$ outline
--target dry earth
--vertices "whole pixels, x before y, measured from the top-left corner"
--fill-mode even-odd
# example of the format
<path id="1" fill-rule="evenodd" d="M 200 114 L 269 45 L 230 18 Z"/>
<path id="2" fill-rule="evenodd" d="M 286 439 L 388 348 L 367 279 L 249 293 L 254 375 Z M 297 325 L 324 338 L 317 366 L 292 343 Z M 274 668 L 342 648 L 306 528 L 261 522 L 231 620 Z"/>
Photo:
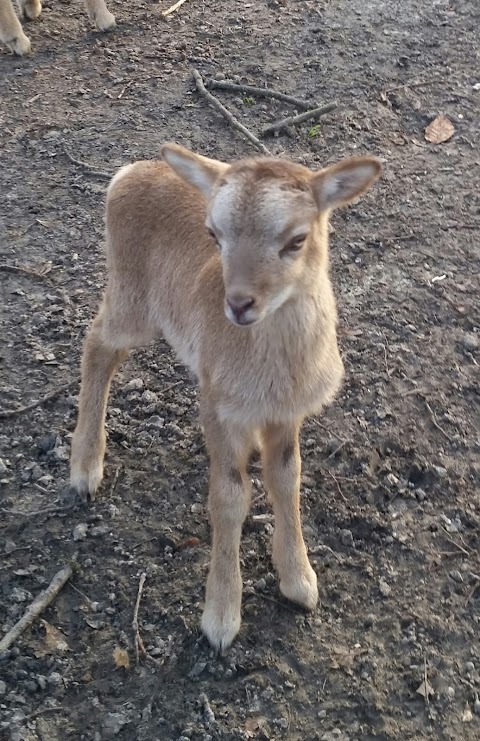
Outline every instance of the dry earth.
<path id="1" fill-rule="evenodd" d="M 77 556 L 75 575 L 37 622 L 0 659 L 0 738 L 9 741 L 62 741 L 66 739 L 142 741 L 269 739 L 347 741 L 480 738 L 480 575 L 479 274 L 480 183 L 478 129 L 480 92 L 479 17 L 478 0 L 384 0 L 261 0 L 249 2 L 190 0 L 166 22 L 157 3 L 109 3 L 120 24 L 111 36 L 92 34 L 80 4 L 46 1 L 42 19 L 28 25 L 34 55 L 21 61 L 0 50 L 0 168 L 1 408 L 13 411 L 60 389 L 55 398 L 28 411 L 0 418 L 0 628 L 9 629 L 58 570 Z M 304 425 L 303 517 L 311 557 L 320 577 L 322 605 L 308 617 L 281 599 L 270 559 L 271 513 L 254 466 L 255 504 L 246 525 L 242 555 L 245 589 L 242 632 L 227 656 L 216 658 L 198 631 L 209 552 L 209 526 L 206 510 L 207 464 L 198 423 L 196 386 L 163 343 L 134 354 L 115 380 L 108 419 L 109 446 L 105 484 L 94 506 L 72 506 L 67 494 L 69 440 L 75 423 L 77 386 L 59 388 L 77 378 L 82 338 L 98 303 L 105 280 L 102 213 L 106 181 L 69 160 L 64 151 L 108 174 L 129 160 L 155 157 L 162 142 L 174 140 L 225 160 L 255 153 L 193 90 L 191 66 L 205 74 L 278 89 L 318 103 L 338 100 L 339 108 L 322 119 L 318 129 L 307 123 L 267 143 L 271 150 L 316 167 L 353 153 L 373 153 L 384 159 L 385 177 L 360 204 L 333 217 L 332 271 L 339 303 L 342 351 L 348 371 L 344 391 L 322 418 Z M 287 104 L 218 92 L 223 102 L 253 131 L 293 110 Z M 132 617 L 141 572 L 147 575 L 139 611 L 140 631 L 151 658 L 134 665 Z M 456 129 L 447 143 L 431 144 L 424 140 L 424 127 L 443 111 Z M 114 649 L 127 651 L 131 668 L 115 667 Z"/>

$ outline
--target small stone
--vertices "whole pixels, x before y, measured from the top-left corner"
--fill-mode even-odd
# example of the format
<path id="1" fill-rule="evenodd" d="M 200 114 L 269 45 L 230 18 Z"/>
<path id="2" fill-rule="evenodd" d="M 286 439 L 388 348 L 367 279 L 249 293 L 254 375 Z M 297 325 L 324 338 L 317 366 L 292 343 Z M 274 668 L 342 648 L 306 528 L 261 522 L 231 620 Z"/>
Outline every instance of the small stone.
<path id="1" fill-rule="evenodd" d="M 41 452 L 46 453 L 53 449 L 56 443 L 56 435 L 50 435 L 44 438 L 38 443 L 38 447 Z"/>
<path id="2" fill-rule="evenodd" d="M 469 661 L 465 663 L 465 672 L 467 673 L 471 673 L 475 671 L 475 666 L 473 662 Z"/>
<path id="3" fill-rule="evenodd" d="M 342 529 L 340 532 L 340 539 L 343 545 L 348 546 L 354 546 L 354 540 L 353 535 L 351 530 L 347 529 Z"/>
<path id="4" fill-rule="evenodd" d="M 475 698 L 474 705 L 474 709 L 475 713 L 480 715 L 480 700 L 478 696 L 478 694 Z"/>
<path id="5" fill-rule="evenodd" d="M 143 379 L 138 377 L 139 378 L 134 378 L 129 381 L 123 388 L 123 390 L 128 392 L 133 391 L 139 391 L 144 388 L 144 384 Z"/>
<path id="6" fill-rule="evenodd" d="M 477 335 L 473 333 L 465 333 L 462 338 L 462 343 L 465 348 L 466 349 L 471 352 L 478 350 L 480 344 L 479 339 Z"/>
<path id="7" fill-rule="evenodd" d="M 120 509 L 116 506 L 114 504 L 110 504 L 107 506 L 107 510 L 109 515 L 112 519 L 116 517 L 116 516 L 120 514 Z"/>
<path id="8" fill-rule="evenodd" d="M 319 711 L 318 712 L 317 714 L 319 719 L 323 719 L 326 718 L 327 714 L 326 710 L 323 709 Z"/>
<path id="9" fill-rule="evenodd" d="M 60 673 L 57 672 L 53 672 L 48 676 L 47 681 L 50 686 L 59 686 L 62 682 L 62 677 Z"/>
<path id="10" fill-rule="evenodd" d="M 267 585 L 266 582 L 265 578 L 261 577 L 263 578 L 258 579 L 255 584 L 255 588 L 259 591 L 263 591 L 265 590 Z"/>
<path id="11" fill-rule="evenodd" d="M 452 700 L 455 696 L 455 688 L 452 686 L 448 686 L 446 689 L 445 693 L 448 699 Z"/>
<path id="12" fill-rule="evenodd" d="M 104 738 L 111 738 L 119 734 L 124 725 L 128 722 L 126 717 L 123 713 L 119 712 L 117 713 L 109 713 L 107 714 L 103 723 Z"/>
<path id="13" fill-rule="evenodd" d="M 191 505 L 190 510 L 193 514 L 199 514 L 203 512 L 203 505 L 199 503 L 195 503 Z"/>
<path id="14" fill-rule="evenodd" d="M 441 466 L 434 465 L 433 467 L 432 465 L 432 469 L 436 475 L 440 478 L 444 478 L 447 474 L 447 469 Z"/>
<path id="15" fill-rule="evenodd" d="M 0 696 L 4 696 L 6 694 L 7 688 L 6 683 L 2 680 L 0 680 Z"/>
<path id="16" fill-rule="evenodd" d="M 153 415 L 147 420 L 146 424 L 146 428 L 155 428 L 159 429 L 163 428 L 165 424 L 165 419 L 157 415 Z"/>
<path id="17" fill-rule="evenodd" d="M 32 680 L 31 681 L 27 681 L 25 684 L 25 690 L 31 694 L 32 694 L 38 691 L 38 686 L 36 682 Z"/>
<path id="18" fill-rule="evenodd" d="M 77 525 L 76 525 L 73 531 L 73 540 L 76 541 L 84 540 L 86 538 L 88 529 L 88 525 L 85 523 L 81 523 Z"/>
<path id="19" fill-rule="evenodd" d="M 427 497 L 427 495 L 425 491 L 423 489 L 419 488 L 416 491 L 416 498 L 420 501 L 425 501 Z"/>
<path id="20" fill-rule="evenodd" d="M 155 403 L 158 399 L 157 395 L 152 391 L 148 390 L 145 390 L 141 396 L 141 400 L 147 403 L 152 404 L 150 403 Z"/>
<path id="21" fill-rule="evenodd" d="M 70 452 L 68 447 L 64 445 L 59 445 L 53 449 L 52 454 L 55 459 L 59 461 L 68 461 L 70 456 Z"/>
<path id="22" fill-rule="evenodd" d="M 8 469 L 6 464 L 2 458 L 0 458 L 0 475 L 5 473 L 9 470 Z"/>
<path id="23" fill-rule="evenodd" d="M 462 583 L 465 581 L 464 580 L 463 576 L 459 570 L 453 570 L 449 572 L 449 574 L 450 578 L 454 581 L 458 583 Z"/>
<path id="24" fill-rule="evenodd" d="M 380 579 L 379 584 L 379 590 L 382 595 L 382 596 L 387 597 L 391 594 L 392 589 L 390 585 L 383 579 Z"/>
<path id="25" fill-rule="evenodd" d="M 37 675 L 36 677 L 36 681 L 38 685 L 41 690 L 45 690 L 47 687 L 47 680 L 45 676 L 41 675 Z"/>

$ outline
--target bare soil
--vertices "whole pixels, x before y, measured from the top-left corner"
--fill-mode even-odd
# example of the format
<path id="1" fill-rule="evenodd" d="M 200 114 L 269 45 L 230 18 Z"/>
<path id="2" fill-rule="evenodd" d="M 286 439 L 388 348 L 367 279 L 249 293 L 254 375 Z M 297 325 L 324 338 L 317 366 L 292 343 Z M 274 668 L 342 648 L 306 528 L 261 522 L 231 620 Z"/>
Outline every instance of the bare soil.
<path id="1" fill-rule="evenodd" d="M 0 659 L 0 738 L 9 741 L 62 741 L 66 739 L 137 741 L 271 739 L 347 741 L 480 738 L 480 545 L 479 280 L 480 179 L 478 137 L 480 65 L 478 0 L 404 0 L 260 0 L 250 3 L 189 1 L 166 22 L 153 2 L 111 3 L 120 25 L 111 36 L 93 34 L 79 4 L 45 2 L 41 20 L 27 25 L 35 53 L 22 61 L 0 50 L 0 167 L 1 409 L 15 410 L 60 389 L 56 397 L 26 412 L 0 419 L 0 628 L 9 629 L 59 569 L 76 557 L 75 575 L 36 623 Z M 255 502 L 245 526 L 242 557 L 245 586 L 242 633 L 226 656 L 216 657 L 198 631 L 209 555 L 209 527 L 206 505 L 208 467 L 198 422 L 196 385 L 162 342 L 132 355 L 114 382 L 108 418 L 109 442 L 105 482 L 94 506 L 73 504 L 67 492 L 69 441 L 75 422 L 82 337 L 96 309 L 105 280 L 102 215 L 106 180 L 69 160 L 64 151 L 110 175 L 127 161 L 156 157 L 161 143 L 171 139 L 226 161 L 256 151 L 195 93 L 190 69 L 194 65 L 206 78 L 219 76 L 288 92 L 317 104 L 338 101 L 338 109 L 322 118 L 318 129 L 309 122 L 266 142 L 271 151 L 317 168 L 351 154 L 374 153 L 384 159 L 385 176 L 365 200 L 333 217 L 332 272 L 339 304 L 341 346 L 348 374 L 342 394 L 322 418 L 309 420 L 303 429 L 303 514 L 310 555 L 319 576 L 322 602 L 315 614 L 306 616 L 280 597 L 270 558 L 271 513 L 254 463 Z M 218 97 L 253 131 L 294 111 L 288 104 L 218 91 Z M 451 119 L 456 133 L 446 144 L 429 144 L 424 140 L 424 127 L 442 111 Z M 132 622 L 140 575 L 147 574 L 139 610 L 139 629 L 150 658 L 135 663 Z M 131 667 L 115 667 L 114 649 L 126 650 Z"/>

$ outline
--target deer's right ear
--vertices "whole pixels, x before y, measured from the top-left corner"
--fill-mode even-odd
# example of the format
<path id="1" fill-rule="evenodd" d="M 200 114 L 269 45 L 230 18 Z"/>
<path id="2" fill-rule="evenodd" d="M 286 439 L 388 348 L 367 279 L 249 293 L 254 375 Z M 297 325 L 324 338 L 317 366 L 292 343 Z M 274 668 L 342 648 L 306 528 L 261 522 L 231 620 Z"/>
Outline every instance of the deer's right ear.
<path id="1" fill-rule="evenodd" d="M 172 143 L 167 143 L 161 149 L 161 155 L 163 159 L 176 173 L 181 178 L 197 188 L 209 199 L 213 186 L 219 177 L 229 168 L 228 164 L 199 155 L 179 145 Z"/>

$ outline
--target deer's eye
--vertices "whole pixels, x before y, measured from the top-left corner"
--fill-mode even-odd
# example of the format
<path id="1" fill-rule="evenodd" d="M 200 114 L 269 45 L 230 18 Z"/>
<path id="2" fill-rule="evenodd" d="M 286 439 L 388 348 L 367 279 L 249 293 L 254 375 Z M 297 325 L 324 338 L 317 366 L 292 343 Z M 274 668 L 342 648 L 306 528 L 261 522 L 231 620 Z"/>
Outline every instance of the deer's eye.
<path id="1" fill-rule="evenodd" d="M 303 235 L 298 235 L 293 238 L 284 246 L 280 252 L 280 257 L 285 256 L 291 254 L 298 253 L 302 248 L 304 244 L 307 234 L 301 234 Z"/>
<path id="2" fill-rule="evenodd" d="M 215 232 L 211 229 L 209 227 L 208 232 L 210 236 L 214 242 L 218 249 L 221 249 L 221 246 Z"/>

